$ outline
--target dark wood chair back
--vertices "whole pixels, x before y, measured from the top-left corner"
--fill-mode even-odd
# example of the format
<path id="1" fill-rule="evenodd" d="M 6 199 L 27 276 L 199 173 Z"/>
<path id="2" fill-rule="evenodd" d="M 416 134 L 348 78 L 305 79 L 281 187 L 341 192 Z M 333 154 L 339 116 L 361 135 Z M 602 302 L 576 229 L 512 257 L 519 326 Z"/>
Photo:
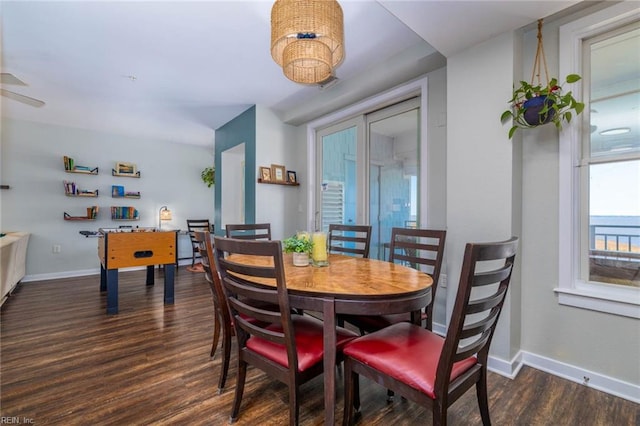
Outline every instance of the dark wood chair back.
<path id="1" fill-rule="evenodd" d="M 230 361 L 231 341 L 234 334 L 233 325 L 227 303 L 217 269 L 215 268 L 214 257 L 211 235 L 210 231 L 194 231 L 194 237 L 197 242 L 202 264 L 205 272 L 205 278 L 209 285 L 213 296 L 214 316 L 214 333 L 210 355 L 213 359 L 221 333 L 222 331 L 222 345 L 221 350 L 224 350 L 221 366 L 221 371 L 218 384 L 218 393 L 222 393 L 227 378 Z"/>
<path id="2" fill-rule="evenodd" d="M 258 367 L 274 378 L 289 385 L 289 397 L 290 425 L 297 425 L 299 420 L 299 385 L 322 373 L 323 369 L 323 326 L 320 320 L 308 316 L 295 314 L 291 310 L 286 284 L 281 241 L 255 241 L 214 237 L 215 260 L 231 313 L 238 343 L 238 375 L 231 417 L 232 422 L 238 417 L 246 376 L 247 365 Z M 341 362 L 341 350 L 346 342 L 354 337 L 353 333 L 337 330 L 338 358 Z M 280 310 L 267 310 L 263 306 L 277 304 Z"/>
<path id="3" fill-rule="evenodd" d="M 191 266 L 194 266 L 196 259 L 200 257 L 200 254 L 198 250 L 199 245 L 194 233 L 197 231 L 211 231 L 210 221 L 207 219 L 187 219 L 187 224 L 188 232 L 190 237 L 192 248 L 192 262 Z"/>
<path id="4" fill-rule="evenodd" d="M 432 296 L 432 302 L 425 308 L 426 318 L 426 328 L 432 330 L 433 305 L 439 280 L 444 253 L 446 234 L 446 230 L 439 230 L 402 228 L 392 227 L 390 246 L 389 262 L 396 263 L 403 263 L 427 273 L 432 277 L 433 283 L 431 288 Z"/>
<path id="5" fill-rule="evenodd" d="M 407 322 L 397 323 L 349 342 L 344 348 L 345 362 L 345 424 L 352 424 L 354 405 L 359 405 L 358 390 L 358 375 L 363 375 L 405 398 L 431 408 L 434 425 L 447 425 L 447 408 L 471 388 L 475 386 L 483 424 L 490 425 L 487 389 L 487 365 L 489 348 L 510 282 L 519 239 L 514 237 L 507 241 L 491 243 L 470 243 L 466 245 L 460 279 L 453 311 L 447 334 L 444 338 L 426 329 Z"/>
<path id="6" fill-rule="evenodd" d="M 232 238 L 246 240 L 271 240 L 271 228 L 270 223 L 261 223 L 257 224 L 226 224 L 226 234 L 227 238 Z"/>
<path id="7" fill-rule="evenodd" d="M 369 257 L 372 225 L 355 225 L 329 224 L 328 240 L 329 252 L 333 253 L 353 255 L 365 258 Z"/>

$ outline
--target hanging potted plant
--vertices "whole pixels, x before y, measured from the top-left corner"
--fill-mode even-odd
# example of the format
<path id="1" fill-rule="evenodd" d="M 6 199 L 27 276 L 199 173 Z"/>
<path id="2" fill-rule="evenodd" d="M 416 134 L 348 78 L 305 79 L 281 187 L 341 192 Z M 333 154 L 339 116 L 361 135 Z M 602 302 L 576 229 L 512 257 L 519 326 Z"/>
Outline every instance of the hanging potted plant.
<path id="1" fill-rule="evenodd" d="M 310 262 L 309 256 L 313 248 L 313 243 L 307 232 L 301 232 L 283 241 L 283 248 L 286 253 L 293 253 L 293 262 L 294 266 L 308 266 Z"/>
<path id="2" fill-rule="evenodd" d="M 209 187 L 213 186 L 215 183 L 215 168 L 213 167 L 206 167 L 201 173 L 201 178 L 205 184 Z"/>
<path id="3" fill-rule="evenodd" d="M 519 86 L 514 88 L 513 95 L 508 102 L 512 107 L 502 113 L 500 120 L 504 123 L 511 119 L 513 124 L 508 133 L 511 139 L 518 128 L 531 128 L 553 122 L 557 129 L 561 130 L 563 122 L 570 122 L 574 114 L 578 115 L 584 110 L 584 103 L 577 101 L 569 90 L 566 94 L 556 78 L 549 79 L 546 61 L 543 48 L 542 33 L 542 18 L 538 22 L 538 45 L 534 65 L 531 82 L 521 81 Z M 578 81 L 582 78 L 576 74 L 569 74 L 565 79 L 565 83 L 570 84 Z M 541 73 L 543 64 L 547 84 L 541 82 Z"/>

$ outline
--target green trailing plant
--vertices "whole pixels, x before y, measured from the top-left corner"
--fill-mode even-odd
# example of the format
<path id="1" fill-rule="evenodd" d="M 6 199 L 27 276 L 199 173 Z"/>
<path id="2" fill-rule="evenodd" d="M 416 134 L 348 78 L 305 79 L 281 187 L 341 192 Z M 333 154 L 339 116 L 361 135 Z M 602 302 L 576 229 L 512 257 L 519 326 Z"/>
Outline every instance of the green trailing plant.
<path id="1" fill-rule="evenodd" d="M 504 123 L 511 119 L 514 123 L 508 132 L 511 139 L 518 128 L 531 128 L 551 122 L 560 130 L 564 122 L 569 123 L 574 115 L 579 115 L 584 109 L 584 103 L 577 101 L 573 96 L 571 91 L 564 93 L 563 88 L 559 86 L 556 78 L 552 78 L 545 87 L 539 84 L 535 85 L 522 80 L 519 86 L 514 89 L 512 98 L 508 101 L 512 107 L 502 113 L 500 120 Z M 564 81 L 569 84 L 579 81 L 581 77 L 576 74 L 569 74 Z"/>
<path id="2" fill-rule="evenodd" d="M 283 248 L 286 253 L 304 253 L 311 254 L 313 247 L 313 243 L 308 234 L 303 234 L 301 235 L 294 235 L 284 240 L 283 241 Z"/>
<path id="3" fill-rule="evenodd" d="M 215 183 L 215 168 L 213 167 L 206 167 L 201 173 L 201 177 L 204 183 L 209 187 L 213 186 Z"/>
<path id="4" fill-rule="evenodd" d="M 570 91 L 565 93 L 555 77 L 550 79 L 544 52 L 542 31 L 543 19 L 539 19 L 537 37 L 538 41 L 536 54 L 530 83 L 525 81 L 520 81 L 520 85 L 514 89 L 512 98 L 508 101 L 511 107 L 502 113 L 501 118 L 502 124 L 511 119 L 513 124 L 508 133 L 510 140 L 518 128 L 531 128 L 553 122 L 559 131 L 562 127 L 563 122 L 570 122 L 574 114 L 578 115 L 584 110 L 584 104 L 576 100 Z M 571 84 L 578 81 L 582 78 L 577 74 L 568 74 L 564 83 Z M 543 71 L 546 79 L 546 84 L 542 84 L 541 75 Z"/>

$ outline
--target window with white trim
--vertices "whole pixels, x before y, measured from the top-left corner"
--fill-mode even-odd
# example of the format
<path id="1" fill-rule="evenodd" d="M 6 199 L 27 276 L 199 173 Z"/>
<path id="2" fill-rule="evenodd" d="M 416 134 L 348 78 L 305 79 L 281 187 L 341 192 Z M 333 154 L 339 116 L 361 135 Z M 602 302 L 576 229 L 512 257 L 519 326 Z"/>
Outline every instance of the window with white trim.
<path id="1" fill-rule="evenodd" d="M 581 82 L 582 98 L 586 105 L 585 112 L 560 134 L 560 207 L 559 228 L 560 250 L 559 303 L 632 317 L 640 318 L 640 9 L 631 2 L 624 2 L 560 27 L 560 76 L 576 72 L 584 77 Z"/>

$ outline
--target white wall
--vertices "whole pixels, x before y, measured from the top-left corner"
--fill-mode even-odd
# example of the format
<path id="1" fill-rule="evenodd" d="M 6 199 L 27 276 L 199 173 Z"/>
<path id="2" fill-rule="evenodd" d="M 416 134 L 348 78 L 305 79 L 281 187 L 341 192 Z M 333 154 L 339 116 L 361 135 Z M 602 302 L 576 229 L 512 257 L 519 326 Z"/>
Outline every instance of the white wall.
<path id="1" fill-rule="evenodd" d="M 522 252 L 526 254 L 522 264 L 522 313 L 523 317 L 522 340 L 522 349 L 539 357 L 552 359 L 557 362 L 579 367 L 586 371 L 581 374 L 591 377 L 591 385 L 597 385 L 597 376 L 602 375 L 635 385 L 636 401 L 640 399 L 640 320 L 566 306 L 559 305 L 553 289 L 558 287 L 558 252 L 559 146 L 558 133 L 551 125 L 537 129 L 521 132 L 522 139 L 514 142 L 523 144 L 523 231 Z M 549 71 L 552 76 L 558 76 L 558 26 L 578 17 L 572 16 L 556 22 L 546 21 L 544 28 L 544 44 Z M 535 29 L 525 33 L 523 50 L 526 54 L 524 58 L 522 79 L 529 80 L 537 42 Z"/>
<path id="2" fill-rule="evenodd" d="M 27 258 L 27 276 L 24 281 L 94 273 L 98 273 L 97 239 L 80 236 L 78 230 L 96 230 L 100 227 L 116 227 L 120 225 L 157 226 L 160 206 L 167 205 L 172 212 L 173 220 L 163 222 L 163 228 L 186 229 L 186 218 L 213 218 L 213 188 L 208 188 L 200 179 L 201 170 L 213 164 L 213 152 L 210 148 L 144 139 L 58 126 L 2 119 L 2 158 L 1 182 L 11 185 L 11 190 L 2 190 L 0 227 L 4 232 L 12 230 L 31 232 Z M 133 222 L 111 221 L 109 208 L 113 205 L 130 205 L 139 210 L 141 220 Z M 64 173 L 62 158 L 64 154 L 73 157 L 79 165 L 99 166 L 99 176 Z M 82 187 L 99 190 L 99 198 L 74 198 L 64 196 L 63 180 L 72 180 Z M 111 171 L 117 160 L 135 163 L 142 174 L 140 179 L 111 177 Z M 85 207 L 98 204 L 100 210 L 97 221 L 63 221 L 63 211 L 77 216 L 86 214 Z M 124 185 L 126 191 L 141 191 L 141 199 L 111 199 L 111 185 Z M 181 239 L 179 257 L 191 256 L 190 245 Z M 52 254 L 53 244 L 62 246 L 59 254 Z"/>
<path id="3" fill-rule="evenodd" d="M 447 75 L 447 224 L 446 260 L 449 280 L 447 291 L 447 316 L 451 312 L 455 298 L 465 244 L 469 242 L 496 241 L 509 239 L 513 234 L 519 236 L 519 230 L 514 229 L 513 209 L 520 200 L 514 196 L 514 180 L 519 182 L 519 170 L 514 170 L 513 147 L 499 119 L 512 90 L 514 58 L 514 34 L 505 34 L 448 58 Z M 519 347 L 519 332 L 514 336 L 510 333 L 511 328 L 520 329 L 518 317 L 513 318 L 511 310 L 519 312 L 518 288 L 520 284 L 518 274 L 514 272 L 509 293 L 491 347 L 491 356 L 509 362 Z M 524 254 L 520 251 L 518 259 Z"/>
<path id="4" fill-rule="evenodd" d="M 256 105 L 256 161 L 257 167 L 274 164 L 283 165 L 285 169 L 299 172 L 304 161 L 304 156 L 299 155 L 301 142 L 296 141 L 296 128 L 283 123 L 272 110 L 263 106 Z M 256 185 L 256 223 L 271 222 L 272 239 L 283 239 L 294 234 L 298 229 L 299 203 L 302 186 L 289 186 L 265 184 L 257 184 Z M 298 179 L 303 179 L 299 174 Z"/>

